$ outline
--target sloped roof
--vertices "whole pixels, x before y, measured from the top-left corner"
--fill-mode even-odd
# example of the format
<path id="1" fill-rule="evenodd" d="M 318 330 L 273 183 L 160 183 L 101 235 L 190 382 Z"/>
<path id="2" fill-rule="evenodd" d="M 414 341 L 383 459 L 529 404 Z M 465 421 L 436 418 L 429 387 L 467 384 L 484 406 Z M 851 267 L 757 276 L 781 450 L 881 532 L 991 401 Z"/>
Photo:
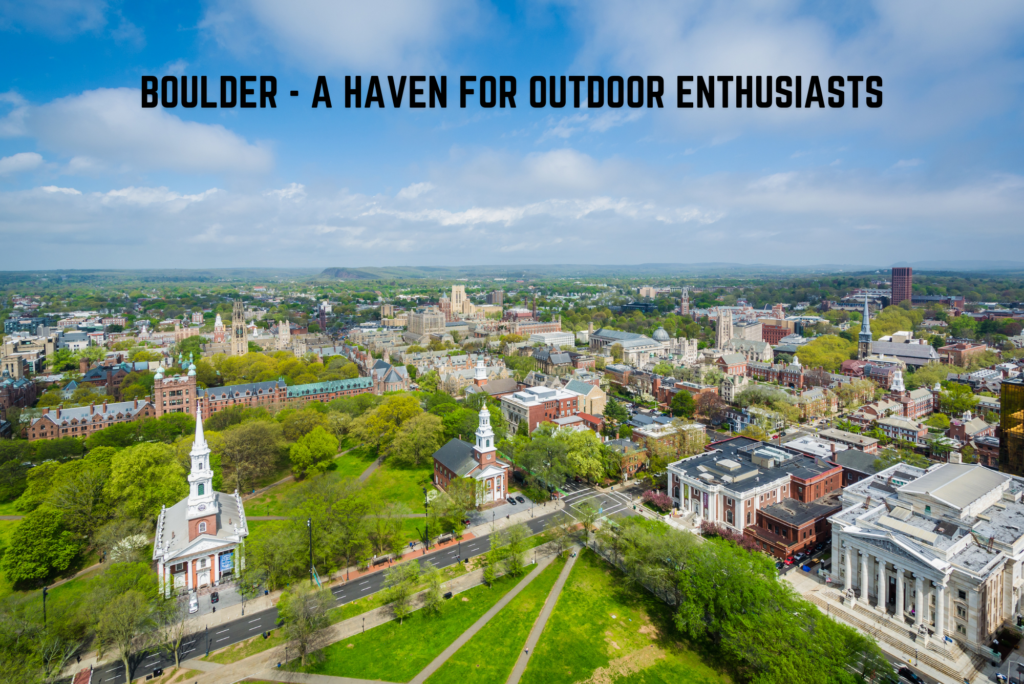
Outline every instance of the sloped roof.
<path id="1" fill-rule="evenodd" d="M 565 390 L 575 392 L 586 397 L 591 392 L 598 388 L 594 385 L 573 379 L 566 384 L 564 388 Z"/>
<path id="2" fill-rule="evenodd" d="M 452 438 L 433 454 L 433 458 L 450 471 L 463 478 L 478 465 L 473 456 L 473 445 L 457 438 Z"/>

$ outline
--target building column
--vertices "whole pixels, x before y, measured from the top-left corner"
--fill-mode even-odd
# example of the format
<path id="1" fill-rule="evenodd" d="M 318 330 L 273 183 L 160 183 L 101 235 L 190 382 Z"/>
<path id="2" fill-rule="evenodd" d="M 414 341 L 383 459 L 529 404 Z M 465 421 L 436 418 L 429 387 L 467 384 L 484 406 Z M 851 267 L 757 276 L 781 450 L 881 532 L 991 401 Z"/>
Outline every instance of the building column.
<path id="1" fill-rule="evenodd" d="M 850 543 L 848 541 L 845 553 L 845 573 L 844 592 L 849 593 L 852 587 L 852 551 Z"/>
<path id="2" fill-rule="evenodd" d="M 884 558 L 876 557 L 878 564 L 878 574 L 877 579 L 878 583 L 877 598 L 877 608 L 882 614 L 886 613 L 887 584 L 886 571 L 886 562 Z"/>
<path id="3" fill-rule="evenodd" d="M 936 636 L 941 639 L 945 637 L 945 629 L 944 625 L 945 613 L 945 600 L 946 602 L 945 586 L 941 584 L 936 584 L 936 621 L 935 628 Z"/>
<path id="4" fill-rule="evenodd" d="M 916 593 L 915 600 L 915 620 L 914 622 L 915 628 L 920 628 L 924 619 L 923 613 L 926 609 L 926 605 L 924 600 L 923 581 L 921 576 L 917 575 L 915 578 L 915 589 Z"/>
<path id="5" fill-rule="evenodd" d="M 186 565 L 186 588 L 189 590 L 193 589 L 194 585 L 193 583 L 194 565 L 194 560 L 189 560 Z"/>
<path id="6" fill-rule="evenodd" d="M 213 584 L 219 580 L 219 569 L 218 556 L 216 553 L 210 556 L 212 567 L 211 572 L 212 579 L 211 584 Z"/>
<path id="7" fill-rule="evenodd" d="M 904 568 L 895 565 L 896 592 L 896 597 L 895 616 L 896 620 L 902 624 L 904 621 Z"/>
<path id="8" fill-rule="evenodd" d="M 870 606 L 870 576 L 868 568 L 869 560 L 869 555 L 866 548 L 861 555 L 861 569 L 860 578 L 861 596 L 866 606 Z"/>

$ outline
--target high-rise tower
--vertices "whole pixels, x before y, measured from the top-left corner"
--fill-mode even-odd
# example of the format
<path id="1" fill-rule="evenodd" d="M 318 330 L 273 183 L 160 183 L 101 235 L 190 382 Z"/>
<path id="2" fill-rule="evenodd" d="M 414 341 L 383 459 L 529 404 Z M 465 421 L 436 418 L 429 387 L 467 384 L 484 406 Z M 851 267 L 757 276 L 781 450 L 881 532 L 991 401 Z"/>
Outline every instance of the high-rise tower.
<path id="1" fill-rule="evenodd" d="M 245 321 L 244 308 L 244 303 L 240 300 L 236 300 L 233 304 L 231 354 L 233 356 L 244 356 L 248 351 L 248 344 L 247 329 Z"/>
<path id="2" fill-rule="evenodd" d="M 904 301 L 908 301 L 912 300 L 912 268 L 908 267 L 893 267 L 891 275 L 891 305 L 897 305 Z"/>
<path id="3" fill-rule="evenodd" d="M 726 345 L 733 339 L 733 318 L 732 311 L 723 307 L 718 310 L 716 345 L 719 350 L 724 350 Z"/>

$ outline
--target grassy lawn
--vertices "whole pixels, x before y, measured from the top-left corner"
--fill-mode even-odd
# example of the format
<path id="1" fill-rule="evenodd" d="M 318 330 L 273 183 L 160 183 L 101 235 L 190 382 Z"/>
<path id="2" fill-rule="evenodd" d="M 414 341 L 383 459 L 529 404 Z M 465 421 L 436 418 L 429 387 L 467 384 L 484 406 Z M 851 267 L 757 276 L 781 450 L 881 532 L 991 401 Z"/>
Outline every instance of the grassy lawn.
<path id="1" fill-rule="evenodd" d="M 372 450 L 367 447 L 358 447 L 334 459 L 334 463 L 336 467 L 336 472 L 343 477 L 358 477 L 368 467 L 373 463 L 376 457 Z M 343 446 L 341 451 L 345 451 L 348 447 Z"/>
<path id="2" fill-rule="evenodd" d="M 485 684 L 505 681 L 510 673 L 542 608 L 549 593 L 565 563 L 563 559 L 556 559 L 527 587 L 427 680 L 430 684 Z"/>
<path id="3" fill-rule="evenodd" d="M 452 600 L 445 602 L 439 615 L 428 615 L 418 610 L 402 624 L 392 621 L 334 644 L 323 650 L 324 659 L 320 663 L 302 668 L 295 661 L 289 665 L 289 669 L 319 674 L 399 682 L 408 682 L 489 609 L 520 580 L 516 578 L 502 577 L 491 587 L 481 585 L 456 595 Z"/>
<path id="4" fill-rule="evenodd" d="M 0 503 L 0 515 L 24 515 L 21 511 L 16 510 L 14 501 L 4 503 Z"/>
<path id="5" fill-rule="evenodd" d="M 264 493 L 245 501 L 245 508 L 247 516 L 287 516 L 293 511 L 295 497 L 305 482 L 292 480 L 276 486 Z M 334 463 L 337 468 L 327 473 L 331 477 L 337 478 L 350 477 L 358 477 L 374 460 L 373 454 L 367 449 L 359 447 L 335 459 Z M 291 471 L 285 471 L 277 474 L 276 481 L 288 475 Z"/>
<path id="6" fill-rule="evenodd" d="M 409 507 L 411 513 L 424 513 L 424 499 L 423 488 L 432 489 L 433 463 L 416 468 L 400 468 L 390 465 L 386 460 L 383 465 L 374 472 L 369 479 L 370 483 L 383 488 L 384 493 L 388 500 L 402 503 Z"/>
<path id="7" fill-rule="evenodd" d="M 231 645 L 206 656 L 200 657 L 199 660 L 222 664 L 230 664 L 277 646 L 284 644 L 287 640 L 282 629 L 276 628 L 271 631 L 270 635 L 266 640 L 259 636 Z"/>
<path id="8" fill-rule="evenodd" d="M 707 684 L 730 682 L 729 678 L 702 661 L 699 655 L 687 648 L 674 628 L 671 609 L 644 591 L 626 582 L 622 574 L 590 551 L 584 551 L 578 559 L 541 637 L 536 650 L 522 679 L 523 684 L 569 684 L 586 680 L 632 684 L 677 683 L 681 682 Z"/>

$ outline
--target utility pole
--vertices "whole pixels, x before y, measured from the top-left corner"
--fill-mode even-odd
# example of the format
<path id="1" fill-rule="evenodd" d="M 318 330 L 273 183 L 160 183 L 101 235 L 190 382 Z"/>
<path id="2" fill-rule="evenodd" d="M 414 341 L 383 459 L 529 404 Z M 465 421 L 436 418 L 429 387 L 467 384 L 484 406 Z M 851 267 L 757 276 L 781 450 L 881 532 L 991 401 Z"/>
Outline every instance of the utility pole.
<path id="1" fill-rule="evenodd" d="M 430 539 L 429 534 L 429 503 L 427 497 L 427 490 L 424 486 L 422 489 L 424 495 L 425 507 L 425 529 L 426 545 L 426 549 L 429 549 L 429 543 Z"/>
<path id="2" fill-rule="evenodd" d="M 313 550 L 312 541 L 312 535 L 311 518 L 307 518 L 307 526 L 309 534 L 309 552 L 310 570 L 311 586 L 314 582 Z"/>
<path id="3" fill-rule="evenodd" d="M 48 592 L 48 587 L 44 586 L 42 590 L 43 612 L 44 629 L 46 626 L 47 621 L 46 610 L 46 600 Z"/>

